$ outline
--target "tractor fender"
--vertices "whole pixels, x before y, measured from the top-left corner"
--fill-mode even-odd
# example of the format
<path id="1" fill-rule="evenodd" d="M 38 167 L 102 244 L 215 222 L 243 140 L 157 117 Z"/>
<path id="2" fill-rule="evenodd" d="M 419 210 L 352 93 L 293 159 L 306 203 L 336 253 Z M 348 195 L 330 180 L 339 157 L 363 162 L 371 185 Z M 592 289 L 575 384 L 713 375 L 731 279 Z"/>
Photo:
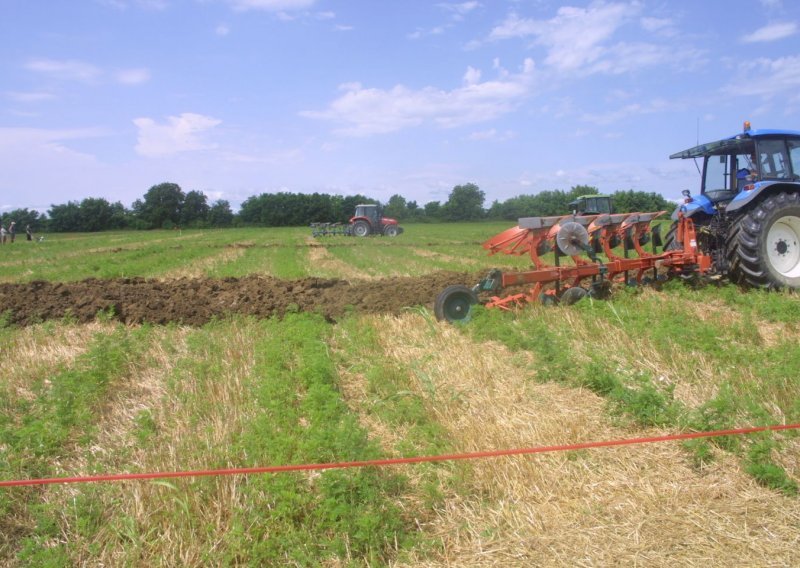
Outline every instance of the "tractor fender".
<path id="1" fill-rule="evenodd" d="M 353 216 L 355 217 L 351 217 L 349 221 L 350 225 L 352 225 L 356 222 L 361 220 L 366 222 L 371 226 L 372 226 L 372 222 L 371 221 L 368 217 L 362 216 L 357 216 L 359 217 Z"/>
<path id="2" fill-rule="evenodd" d="M 745 187 L 752 189 L 745 189 L 739 192 L 727 206 L 726 211 L 730 212 L 739 210 L 753 203 L 761 197 L 765 197 L 780 192 L 795 192 L 800 191 L 800 183 L 794 182 L 768 181 L 759 181 Z"/>
<path id="3" fill-rule="evenodd" d="M 716 213 L 716 209 L 710 199 L 706 196 L 702 194 L 692 196 L 688 202 L 678 205 L 671 216 L 672 220 L 678 220 L 680 212 L 685 217 L 689 218 L 699 212 L 701 212 L 712 216 Z"/>

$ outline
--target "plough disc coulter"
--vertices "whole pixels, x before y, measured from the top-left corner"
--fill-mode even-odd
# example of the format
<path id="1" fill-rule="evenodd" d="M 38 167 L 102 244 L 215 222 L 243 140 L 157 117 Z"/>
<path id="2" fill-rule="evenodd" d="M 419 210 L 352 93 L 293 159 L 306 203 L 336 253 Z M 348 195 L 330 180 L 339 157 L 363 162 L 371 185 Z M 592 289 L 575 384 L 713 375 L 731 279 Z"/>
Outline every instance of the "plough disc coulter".
<path id="1" fill-rule="evenodd" d="M 704 274 L 711 267 L 711 257 L 703 254 L 698 247 L 694 224 L 690 218 L 680 216 L 676 228 L 677 236 L 670 250 L 657 251 L 661 245 L 660 226 L 651 227 L 651 223 L 666 211 L 649 213 L 582 215 L 520 218 L 517 225 L 489 239 L 481 245 L 492 255 L 501 254 L 529 257 L 534 268 L 524 271 L 505 271 L 494 269 L 474 287 L 450 286 L 437 296 L 433 309 L 437 319 L 451 322 L 468 321 L 472 306 L 481 302 L 485 307 L 507 310 L 529 303 L 556 304 L 572 304 L 587 296 L 606 297 L 614 283 L 641 285 L 661 280 L 672 274 Z M 499 294 L 505 288 L 529 285 L 528 291 L 503 296 Z M 543 256 L 553 250 L 553 263 L 544 262 Z"/>

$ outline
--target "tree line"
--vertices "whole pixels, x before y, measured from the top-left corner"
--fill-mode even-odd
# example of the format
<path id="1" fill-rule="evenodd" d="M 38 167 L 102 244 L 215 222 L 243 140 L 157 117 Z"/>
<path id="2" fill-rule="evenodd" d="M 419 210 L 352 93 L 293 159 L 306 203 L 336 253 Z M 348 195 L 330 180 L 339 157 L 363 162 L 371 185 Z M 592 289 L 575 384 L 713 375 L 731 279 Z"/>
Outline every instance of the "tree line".
<path id="1" fill-rule="evenodd" d="M 364 195 L 343 196 L 318 193 L 306 194 L 285 192 L 265 193 L 247 198 L 235 214 L 229 202 L 221 199 L 210 203 L 204 193 L 194 190 L 185 193 L 176 183 L 162 183 L 152 187 L 128 209 L 120 202 L 112 203 L 103 198 L 90 198 L 51 206 L 46 214 L 27 209 L 19 209 L 0 214 L 0 221 L 5 227 L 14 220 L 19 228 L 29 225 L 36 232 L 88 232 L 130 229 L 137 230 L 183 228 L 222 228 L 236 226 L 260 226 L 265 227 L 302 226 L 314 222 L 347 222 L 352 215 L 356 205 L 362 203 L 382 204 L 384 215 L 408 222 L 474 221 L 483 219 L 514 220 L 520 217 L 567 214 L 570 209 L 569 203 L 583 195 L 599 194 L 593 186 L 578 185 L 568 191 L 550 190 L 534 194 L 517 196 L 501 202 L 496 200 L 485 208 L 485 192 L 473 183 L 455 186 L 445 202 L 431 201 L 422 206 L 395 193 L 385 204 Z M 675 206 L 659 194 L 630 190 L 613 192 L 614 211 L 619 212 L 671 210 Z"/>

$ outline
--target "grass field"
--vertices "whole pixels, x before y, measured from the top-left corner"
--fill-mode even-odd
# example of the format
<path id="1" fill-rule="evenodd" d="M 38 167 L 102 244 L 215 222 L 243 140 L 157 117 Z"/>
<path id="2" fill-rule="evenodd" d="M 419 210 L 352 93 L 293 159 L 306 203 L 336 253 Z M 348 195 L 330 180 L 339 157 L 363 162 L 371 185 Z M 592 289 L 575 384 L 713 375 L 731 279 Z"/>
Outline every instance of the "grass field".
<path id="1" fill-rule="evenodd" d="M 800 421 L 800 298 L 794 294 L 745 291 L 729 285 L 689 289 L 676 281 L 661 291 L 621 289 L 609 301 L 585 301 L 570 307 L 530 307 L 515 313 L 479 309 L 467 326 L 438 324 L 425 306 L 410 307 L 403 315 L 350 314 L 334 324 L 313 313 L 294 312 L 281 319 L 224 318 L 202 326 L 125 326 L 102 314 L 91 325 L 53 320 L 22 328 L 0 323 L 0 479 L 242 467 L 396 457 L 561 444 Z M 796 565 L 800 533 L 800 437 L 790 432 L 492 459 L 316 472 L 0 489 L 0 564 L 14 566 L 141 566 L 272 565 L 324 566 L 739 565 Z M 57 281 L 138 276 L 169 279 L 241 276 L 260 273 L 288 279 L 312 276 L 358 280 L 425 275 L 438 270 L 479 272 L 489 267 L 526 268 L 523 258 L 487 256 L 479 244 L 509 224 L 410 225 L 398 239 L 312 238 L 304 228 L 48 235 L 43 242 L 0 246 L 0 282 Z"/>

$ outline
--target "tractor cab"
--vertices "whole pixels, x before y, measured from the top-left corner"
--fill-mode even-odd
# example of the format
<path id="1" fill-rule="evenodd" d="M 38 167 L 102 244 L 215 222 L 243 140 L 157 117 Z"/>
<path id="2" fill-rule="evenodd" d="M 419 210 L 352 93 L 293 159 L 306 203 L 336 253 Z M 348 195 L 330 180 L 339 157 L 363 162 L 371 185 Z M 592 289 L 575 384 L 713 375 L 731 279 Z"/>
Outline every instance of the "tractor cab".
<path id="1" fill-rule="evenodd" d="M 570 210 L 580 215 L 612 214 L 612 205 L 611 196 L 594 194 L 581 196 L 569 203 Z"/>
<path id="2" fill-rule="evenodd" d="M 358 204 L 355 209 L 354 218 L 366 218 L 372 226 L 380 225 L 381 212 L 377 204 Z"/>
<path id="3" fill-rule="evenodd" d="M 728 210 L 738 209 L 750 201 L 764 189 L 772 185 L 800 181 L 800 132 L 781 130 L 751 129 L 749 122 L 745 122 L 743 132 L 732 137 L 704 144 L 673 154 L 670 158 L 703 158 L 700 206 L 709 214 L 714 214 L 714 206 L 727 205 Z"/>

